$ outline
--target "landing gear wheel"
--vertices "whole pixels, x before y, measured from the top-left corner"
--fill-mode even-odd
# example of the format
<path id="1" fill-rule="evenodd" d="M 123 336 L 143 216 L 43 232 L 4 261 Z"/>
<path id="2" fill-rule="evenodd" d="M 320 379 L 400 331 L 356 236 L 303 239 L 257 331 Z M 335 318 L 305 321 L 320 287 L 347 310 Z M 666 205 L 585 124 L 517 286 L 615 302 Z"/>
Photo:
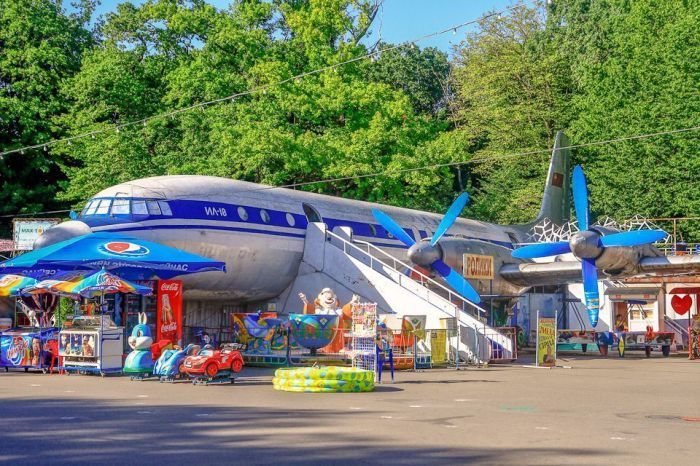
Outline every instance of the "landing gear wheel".
<path id="1" fill-rule="evenodd" d="M 217 375 L 218 371 L 216 364 L 212 363 L 213 364 L 210 364 L 205 368 L 205 372 L 207 376 L 211 377 L 215 377 Z"/>

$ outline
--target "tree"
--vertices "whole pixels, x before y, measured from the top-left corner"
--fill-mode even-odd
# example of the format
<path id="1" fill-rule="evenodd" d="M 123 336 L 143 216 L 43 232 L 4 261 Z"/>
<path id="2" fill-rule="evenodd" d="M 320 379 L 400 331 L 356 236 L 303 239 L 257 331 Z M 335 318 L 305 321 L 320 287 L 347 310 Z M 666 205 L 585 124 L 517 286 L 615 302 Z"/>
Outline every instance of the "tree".
<path id="1" fill-rule="evenodd" d="M 410 99 L 415 112 L 421 114 L 434 114 L 438 115 L 444 113 L 448 91 L 448 81 L 450 66 L 446 54 L 432 47 L 423 49 L 413 46 L 405 45 L 381 53 L 374 63 L 367 65 L 367 75 L 369 80 L 376 82 L 381 82 L 403 91 Z M 381 43 L 375 46 L 379 49 L 387 48 L 388 44 Z"/>
<path id="2" fill-rule="evenodd" d="M 213 175 L 277 185 L 340 177 L 347 180 L 303 187 L 313 191 L 417 207 L 437 207 L 435 199 L 451 198 L 452 185 L 430 173 L 397 173 L 372 179 L 357 176 L 387 170 L 397 171 L 429 163 L 430 151 L 423 149 L 446 125 L 429 116 L 417 115 L 404 91 L 368 77 L 364 64 L 355 63 L 272 86 L 293 76 L 367 53 L 360 40 L 367 32 L 377 3 L 357 0 L 263 2 L 254 0 L 235 3 L 228 11 L 216 10 L 202 2 L 179 2 L 152 0 L 139 7 L 122 5 L 104 24 L 101 44 L 85 59 L 83 67 L 64 90 L 73 104 L 66 124 L 72 133 L 135 120 L 167 110 L 270 85 L 265 91 L 249 93 L 220 104 L 131 127 L 73 145 L 70 152 L 76 161 L 63 197 L 77 203 L 105 187 L 128 179 L 167 173 Z M 424 185 L 420 190 L 409 189 L 415 183 Z"/>
<path id="3" fill-rule="evenodd" d="M 551 44 L 544 34 L 545 17 L 542 10 L 520 4 L 514 7 L 508 16 L 493 16 L 481 21 L 479 31 L 469 34 L 457 49 L 452 78 L 456 96 L 452 104 L 452 116 L 455 129 L 449 137 L 459 141 L 468 156 L 480 162 L 468 166 L 463 174 L 476 191 L 470 211 L 477 218 L 504 223 L 528 222 L 534 219 L 540 204 L 548 158 L 546 153 L 517 157 L 506 157 L 510 153 L 526 152 L 552 146 L 556 131 L 566 128 L 555 73 L 556 69 Z"/>
<path id="4" fill-rule="evenodd" d="M 83 50 L 91 46 L 91 35 L 83 25 L 94 5 L 84 1 L 73 16 L 69 16 L 59 7 L 60 3 L 44 0 L 0 0 L 0 150 L 8 150 L 29 145 L 39 144 L 61 136 L 64 128 L 54 124 L 53 118 L 65 111 L 65 103 L 59 93 L 59 87 L 79 69 Z M 61 205 L 55 199 L 59 181 L 64 179 L 57 157 L 52 151 L 33 150 L 9 155 L 0 161 L 0 214 L 10 214 L 56 208 Z"/>
<path id="5" fill-rule="evenodd" d="M 562 61 L 566 61 L 573 79 L 570 133 L 576 143 L 613 139 L 619 137 L 692 127 L 697 125 L 700 103 L 697 85 L 700 80 L 700 38 L 697 33 L 700 16 L 697 1 L 672 0 L 667 2 L 610 0 L 603 2 L 580 0 L 559 0 L 552 5 L 548 27 Z M 577 151 L 577 157 L 583 163 L 590 181 L 593 211 L 622 219 L 638 214 L 650 217 L 696 216 L 700 210 L 700 193 L 697 188 L 697 175 L 700 171 L 700 138 L 696 131 L 586 148 Z M 692 225 L 695 235 L 700 231 L 700 224 Z"/>

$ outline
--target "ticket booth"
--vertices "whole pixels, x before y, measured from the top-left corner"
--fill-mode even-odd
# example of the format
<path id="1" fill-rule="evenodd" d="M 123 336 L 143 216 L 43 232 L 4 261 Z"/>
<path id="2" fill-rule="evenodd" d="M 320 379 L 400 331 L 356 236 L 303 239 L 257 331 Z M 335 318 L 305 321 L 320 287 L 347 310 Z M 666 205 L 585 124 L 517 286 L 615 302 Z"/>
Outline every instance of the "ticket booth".
<path id="1" fill-rule="evenodd" d="M 606 290 L 605 293 L 612 305 L 613 316 L 612 322 L 616 322 L 621 318 L 627 332 L 645 332 L 648 326 L 652 327 L 654 331 L 659 331 L 662 327 L 661 323 L 663 320 L 663 309 L 660 304 L 663 299 L 663 291 L 661 287 L 611 287 Z"/>

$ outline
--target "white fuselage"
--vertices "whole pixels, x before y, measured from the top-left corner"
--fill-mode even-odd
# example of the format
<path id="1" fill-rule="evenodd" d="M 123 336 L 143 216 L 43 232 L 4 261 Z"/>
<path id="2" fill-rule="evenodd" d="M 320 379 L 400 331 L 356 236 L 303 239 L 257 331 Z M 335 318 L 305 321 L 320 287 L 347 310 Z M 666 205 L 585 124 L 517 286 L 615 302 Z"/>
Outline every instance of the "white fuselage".
<path id="1" fill-rule="evenodd" d="M 417 241 L 431 237 L 443 215 L 370 203 L 214 177 L 181 175 L 148 178 L 117 185 L 102 191 L 88 202 L 79 219 L 95 231 L 117 232 L 171 246 L 227 263 L 227 273 L 211 272 L 183 277 L 187 297 L 199 299 L 232 299 L 247 302 L 268 299 L 281 293 L 295 279 L 302 258 L 307 224 L 314 221 L 324 221 L 330 230 L 343 226 L 352 227 L 354 238 L 372 243 L 401 260 L 406 260 L 406 246 L 388 235 L 373 217 L 370 209 L 379 208 L 393 218 Z M 446 236 L 466 238 L 511 248 L 515 233 L 505 227 L 459 218 Z"/>

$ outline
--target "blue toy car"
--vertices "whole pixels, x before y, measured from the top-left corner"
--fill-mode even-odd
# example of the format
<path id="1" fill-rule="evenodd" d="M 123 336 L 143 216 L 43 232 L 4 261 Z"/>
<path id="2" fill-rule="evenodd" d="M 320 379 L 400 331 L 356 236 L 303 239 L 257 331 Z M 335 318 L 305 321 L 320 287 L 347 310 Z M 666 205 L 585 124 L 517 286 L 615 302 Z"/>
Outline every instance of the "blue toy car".
<path id="1" fill-rule="evenodd" d="M 185 357 L 199 354 L 200 348 L 198 345 L 190 344 L 183 348 L 170 349 L 164 351 L 156 362 L 153 371 L 153 375 L 159 376 L 161 382 L 173 382 L 175 379 L 184 377 L 184 372 L 180 370 Z"/>

